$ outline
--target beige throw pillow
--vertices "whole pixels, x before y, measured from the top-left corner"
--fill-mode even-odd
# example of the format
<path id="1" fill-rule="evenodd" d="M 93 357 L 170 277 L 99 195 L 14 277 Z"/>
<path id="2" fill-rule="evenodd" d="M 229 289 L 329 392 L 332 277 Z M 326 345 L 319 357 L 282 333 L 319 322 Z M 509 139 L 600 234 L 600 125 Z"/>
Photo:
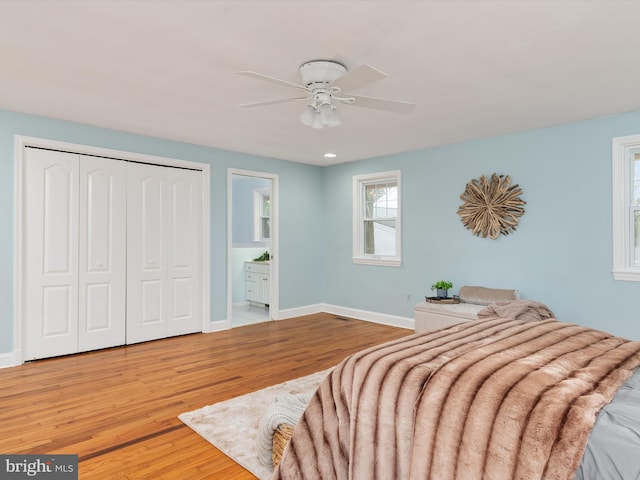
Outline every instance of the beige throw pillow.
<path id="1" fill-rule="evenodd" d="M 519 300 L 520 296 L 518 290 L 501 289 L 497 289 L 474 286 L 462 286 L 459 291 L 460 302 L 482 305 L 487 305 L 500 302 Z"/>

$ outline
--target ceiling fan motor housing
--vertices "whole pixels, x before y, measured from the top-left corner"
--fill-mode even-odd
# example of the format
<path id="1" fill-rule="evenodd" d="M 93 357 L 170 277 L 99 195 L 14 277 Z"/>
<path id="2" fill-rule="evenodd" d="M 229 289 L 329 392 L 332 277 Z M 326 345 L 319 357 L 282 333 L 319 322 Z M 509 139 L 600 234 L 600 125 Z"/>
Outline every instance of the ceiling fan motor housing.
<path id="1" fill-rule="evenodd" d="M 344 65 L 333 61 L 318 60 L 304 63 L 299 68 L 303 83 L 306 87 L 312 91 L 318 88 L 324 88 L 330 83 L 336 80 L 345 74 L 347 70 Z"/>

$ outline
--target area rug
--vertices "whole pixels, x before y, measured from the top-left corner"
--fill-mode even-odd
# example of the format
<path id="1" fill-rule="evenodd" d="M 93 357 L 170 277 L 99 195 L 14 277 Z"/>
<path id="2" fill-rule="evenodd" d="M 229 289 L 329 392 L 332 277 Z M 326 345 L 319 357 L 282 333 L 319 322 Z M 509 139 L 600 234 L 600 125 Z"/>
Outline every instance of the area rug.
<path id="1" fill-rule="evenodd" d="M 178 418 L 197 433 L 261 480 L 268 480 L 272 475 L 273 469 L 262 464 L 257 457 L 256 439 L 259 428 L 260 421 L 268 406 L 272 404 L 279 395 L 286 394 L 309 394 L 314 392 L 324 377 L 332 370 L 330 369 L 289 381 L 225 401 L 210 405 L 191 412 L 180 414 Z"/>

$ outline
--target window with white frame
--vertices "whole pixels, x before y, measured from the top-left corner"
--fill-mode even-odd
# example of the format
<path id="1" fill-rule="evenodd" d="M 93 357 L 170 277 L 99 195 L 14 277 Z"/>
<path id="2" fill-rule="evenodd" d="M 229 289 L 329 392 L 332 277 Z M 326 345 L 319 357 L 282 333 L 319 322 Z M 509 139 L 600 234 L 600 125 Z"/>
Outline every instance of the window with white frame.
<path id="1" fill-rule="evenodd" d="M 613 138 L 612 161 L 613 195 L 613 276 L 617 280 L 640 281 L 640 135 Z"/>
<path id="2" fill-rule="evenodd" d="M 401 262 L 401 234 L 400 221 L 401 217 L 400 170 L 372 174 L 353 176 L 353 262 L 358 263 L 399 266 Z"/>
<path id="3" fill-rule="evenodd" d="M 268 241 L 270 238 L 270 216 L 271 202 L 270 189 L 257 189 L 253 191 L 254 207 L 254 241 Z"/>

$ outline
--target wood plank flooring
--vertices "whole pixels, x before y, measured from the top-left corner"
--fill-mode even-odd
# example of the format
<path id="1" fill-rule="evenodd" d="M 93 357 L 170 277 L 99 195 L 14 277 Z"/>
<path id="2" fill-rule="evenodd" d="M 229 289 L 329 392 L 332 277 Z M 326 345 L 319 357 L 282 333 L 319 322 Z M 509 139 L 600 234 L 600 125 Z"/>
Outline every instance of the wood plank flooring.
<path id="1" fill-rule="evenodd" d="M 285 320 L 268 322 L 210 334 L 196 334 L 28 363 L 24 365 L 0 370 L 0 453 L 66 453 L 79 455 L 79 479 L 134 479 L 204 479 L 247 480 L 255 477 L 216 449 L 177 419 L 179 414 L 333 366 L 350 354 L 365 348 L 413 333 L 409 330 L 338 317 L 328 314 L 317 314 Z"/>

